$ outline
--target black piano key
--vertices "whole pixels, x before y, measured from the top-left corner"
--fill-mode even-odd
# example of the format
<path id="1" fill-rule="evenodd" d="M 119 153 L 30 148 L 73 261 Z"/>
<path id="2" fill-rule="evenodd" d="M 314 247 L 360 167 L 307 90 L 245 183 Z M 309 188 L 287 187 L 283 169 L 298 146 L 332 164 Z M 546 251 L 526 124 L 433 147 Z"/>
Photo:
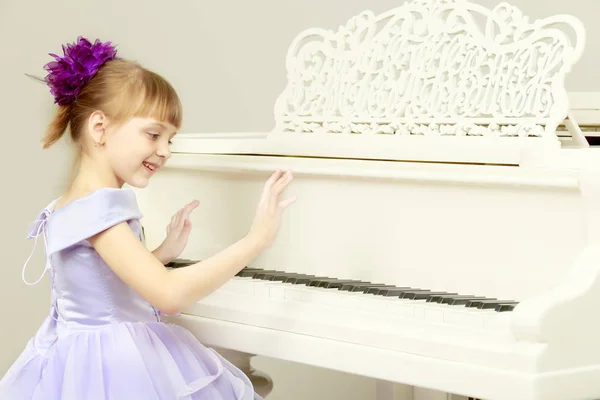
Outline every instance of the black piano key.
<path id="1" fill-rule="evenodd" d="M 490 298 L 488 298 L 480 296 L 465 296 L 467 297 L 458 298 L 460 297 L 450 299 L 447 303 L 443 301 L 442 304 L 459 305 L 467 306 L 468 303 L 472 301 L 485 300 Z"/>
<path id="2" fill-rule="evenodd" d="M 348 291 L 363 291 L 368 288 L 371 287 L 389 287 L 393 285 L 388 285 L 375 283 L 365 282 L 359 282 L 357 283 L 349 283 L 342 285 L 338 288 L 339 290 Z"/>
<path id="3" fill-rule="evenodd" d="M 397 287 L 394 285 L 388 285 L 390 286 L 379 287 L 381 286 L 370 287 L 364 291 L 365 294 L 369 294 L 378 295 L 381 290 L 397 288 L 398 289 L 404 289 L 401 287 Z"/>
<path id="4" fill-rule="evenodd" d="M 261 270 L 255 270 L 249 269 L 247 270 L 243 270 L 239 272 L 237 276 L 242 277 L 248 277 L 255 278 L 257 274 L 261 274 L 274 273 L 281 272 L 283 271 L 269 270 L 265 270 L 259 269 Z"/>
<path id="5" fill-rule="evenodd" d="M 346 281 L 324 281 L 319 284 L 318 287 L 325 288 L 334 289 L 338 289 L 342 287 L 343 285 L 349 283 Z"/>
<path id="6" fill-rule="evenodd" d="M 427 298 L 427 302 L 429 303 L 451 304 L 452 299 L 467 297 L 472 299 L 474 296 L 470 294 L 466 295 L 464 295 L 456 293 L 445 293 L 441 292 L 438 294 L 439 293 L 432 294 L 428 297 Z"/>
<path id="7" fill-rule="evenodd" d="M 338 279 L 336 278 L 327 277 L 323 278 L 316 277 L 306 284 L 307 286 L 316 287 L 320 285 L 321 283 L 325 282 L 329 282 L 338 281 Z"/>
<path id="8" fill-rule="evenodd" d="M 406 287 L 400 287 L 392 286 L 394 287 L 384 288 L 378 288 L 377 292 L 371 293 L 372 294 L 387 297 L 398 297 L 404 293 L 408 290 L 416 290 L 416 288 Z"/>
<path id="9" fill-rule="evenodd" d="M 349 291 L 354 292 L 363 292 L 366 294 L 377 294 L 379 290 L 387 288 L 393 288 L 397 286 L 393 285 L 378 285 L 372 286 L 374 285 L 368 285 L 370 286 L 362 287 L 354 287 Z"/>
<path id="10" fill-rule="evenodd" d="M 517 304 L 517 302 L 512 300 L 481 300 L 476 308 L 481 309 L 495 309 L 497 305 L 504 304 Z"/>
<path id="11" fill-rule="evenodd" d="M 262 273 L 264 272 L 259 273 L 253 277 L 254 279 L 263 280 L 273 280 L 274 277 L 287 276 L 294 276 L 298 274 L 279 271 L 275 272 L 271 273 L 272 272 Z"/>
<path id="12" fill-rule="evenodd" d="M 400 293 L 398 297 L 403 298 L 410 299 L 414 294 L 419 293 L 432 293 L 432 291 L 427 289 L 413 288 L 412 289 L 404 290 Z"/>
<path id="13" fill-rule="evenodd" d="M 302 278 L 300 277 L 310 278 L 315 277 L 311 275 L 293 274 L 289 274 L 287 275 L 282 275 L 274 276 L 272 280 L 273 281 L 285 282 L 288 278 Z"/>
<path id="14" fill-rule="evenodd" d="M 356 282 L 360 282 L 361 281 L 351 280 L 325 280 L 319 282 L 318 287 L 323 288 L 325 288 L 336 289 L 340 287 L 344 284 Z"/>
<path id="15" fill-rule="evenodd" d="M 466 302 L 465 306 L 469 308 L 478 308 L 484 302 L 495 302 L 493 301 L 500 303 L 506 302 L 509 300 L 500 300 L 493 298 L 484 298 L 480 299 L 473 299 Z"/>
<path id="16" fill-rule="evenodd" d="M 470 295 L 445 295 L 441 294 L 443 295 L 435 295 L 429 296 L 431 297 L 427 299 L 427 302 L 435 302 L 443 304 L 450 304 L 453 299 L 460 299 L 467 298 L 472 299 L 478 296 Z"/>
<path id="17" fill-rule="evenodd" d="M 336 278 L 324 277 L 315 277 L 308 282 L 307 281 L 306 286 L 318 286 L 319 283 L 326 280 L 331 280 Z"/>
<path id="18" fill-rule="evenodd" d="M 195 260 L 187 259 L 186 259 L 175 259 L 165 265 L 165 267 L 170 268 L 179 268 L 191 265 L 200 261 Z"/>
<path id="19" fill-rule="evenodd" d="M 426 298 L 426 302 L 433 302 L 437 303 L 439 299 L 441 301 L 443 294 L 433 294 L 435 295 L 430 295 Z"/>
<path id="20" fill-rule="evenodd" d="M 236 276 L 241 277 L 251 277 L 259 273 L 258 271 L 248 270 L 240 270 L 236 275 Z"/>
<path id="21" fill-rule="evenodd" d="M 450 294 L 454 294 L 457 295 L 457 293 L 439 292 L 429 292 L 423 291 L 425 292 L 414 292 L 405 296 L 404 298 L 415 300 L 425 300 L 431 296 L 434 295 Z"/>
<path id="22" fill-rule="evenodd" d="M 495 311 L 500 312 L 512 311 L 517 304 L 510 304 L 502 303 L 504 304 L 499 304 L 495 307 Z"/>
<path id="23" fill-rule="evenodd" d="M 285 283 L 300 284 L 306 285 L 315 279 L 331 279 L 327 277 L 303 276 L 299 276 L 301 277 L 289 277 L 284 281 Z"/>

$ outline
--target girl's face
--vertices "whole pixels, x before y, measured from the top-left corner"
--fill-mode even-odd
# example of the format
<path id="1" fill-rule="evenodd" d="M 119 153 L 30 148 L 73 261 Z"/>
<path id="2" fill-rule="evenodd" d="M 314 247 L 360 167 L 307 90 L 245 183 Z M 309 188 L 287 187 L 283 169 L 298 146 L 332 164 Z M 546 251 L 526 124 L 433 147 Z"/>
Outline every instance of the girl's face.
<path id="1" fill-rule="evenodd" d="M 159 168 L 163 166 L 171 154 L 169 147 L 172 137 L 176 134 L 176 129 L 173 125 L 150 118 L 133 118 L 109 133 L 102 150 L 106 160 L 116 177 L 120 186 L 126 183 L 132 187 L 143 188 L 147 186 L 150 178 L 154 175 Z"/>

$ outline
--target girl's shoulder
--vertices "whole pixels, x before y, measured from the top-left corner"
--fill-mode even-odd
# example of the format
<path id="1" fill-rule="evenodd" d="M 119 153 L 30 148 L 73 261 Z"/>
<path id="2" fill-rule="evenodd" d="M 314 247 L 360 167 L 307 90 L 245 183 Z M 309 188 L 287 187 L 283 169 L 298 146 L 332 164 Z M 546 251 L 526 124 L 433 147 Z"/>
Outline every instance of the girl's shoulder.
<path id="1" fill-rule="evenodd" d="M 133 229 L 139 230 L 139 220 L 143 216 L 138 206 L 135 192 L 128 188 L 103 188 L 94 191 L 84 196 L 69 201 L 57 208 L 58 199 L 54 200 L 43 212 L 46 216 L 46 229 L 48 252 L 52 253 L 61 250 L 88 238 L 121 222 L 128 222 Z"/>
<path id="2" fill-rule="evenodd" d="M 129 210 L 133 209 L 139 212 L 135 193 L 132 189 L 126 188 L 115 188 L 105 187 L 93 191 L 83 196 L 68 200 L 62 205 L 60 199 L 54 200 L 48 208 L 49 214 L 52 217 L 64 214 L 78 213 L 97 210 L 101 212 L 104 211 L 115 212 Z"/>

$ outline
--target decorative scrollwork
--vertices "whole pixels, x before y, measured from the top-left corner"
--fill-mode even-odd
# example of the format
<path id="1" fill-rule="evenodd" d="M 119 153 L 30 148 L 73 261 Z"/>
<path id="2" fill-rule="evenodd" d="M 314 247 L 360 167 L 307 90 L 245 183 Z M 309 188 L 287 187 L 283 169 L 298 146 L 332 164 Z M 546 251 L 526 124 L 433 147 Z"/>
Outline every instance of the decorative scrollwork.
<path id="1" fill-rule="evenodd" d="M 568 110 L 567 95 L 564 86 L 565 75 L 579 58 L 584 47 L 584 28 L 578 20 L 569 16 L 557 16 L 531 22 L 515 7 L 503 2 L 491 10 L 465 0 L 415 0 L 377 16 L 367 10 L 354 17 L 336 31 L 313 28 L 298 35 L 289 48 L 286 63 L 288 83 L 275 105 L 276 133 L 296 132 L 313 133 L 485 136 L 534 136 L 555 135 L 555 129 L 565 118 Z M 574 30 L 575 44 L 570 38 L 564 27 Z"/>
<path id="2" fill-rule="evenodd" d="M 432 122 L 428 123 L 358 122 L 341 123 L 337 122 L 314 122 L 298 120 L 283 122 L 282 126 L 284 131 L 302 133 L 316 132 L 322 130 L 329 133 L 362 134 L 368 135 L 375 134 L 382 134 L 430 136 L 479 136 L 514 137 L 518 136 L 525 137 L 542 136 L 544 131 L 544 125 L 536 123 L 510 124 L 500 125 L 494 122 L 486 125 L 469 122 L 449 124 Z"/>

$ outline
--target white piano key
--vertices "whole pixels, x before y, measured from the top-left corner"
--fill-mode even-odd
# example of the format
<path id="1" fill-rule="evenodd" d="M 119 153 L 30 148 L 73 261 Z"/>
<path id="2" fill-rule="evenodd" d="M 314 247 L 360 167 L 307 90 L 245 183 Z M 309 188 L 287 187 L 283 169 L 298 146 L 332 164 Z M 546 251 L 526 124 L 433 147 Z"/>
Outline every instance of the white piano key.
<path id="1" fill-rule="evenodd" d="M 300 301 L 331 306 L 335 306 L 336 305 L 341 306 L 341 301 L 335 294 L 333 289 L 329 289 L 323 288 L 313 287 L 302 285 L 296 285 L 301 287 L 293 290 L 300 293 Z"/>
<path id="2" fill-rule="evenodd" d="M 249 281 L 246 280 L 249 278 L 234 278 L 229 281 L 222 286 L 219 290 L 230 292 L 238 293 L 251 294 L 253 293 L 253 287 Z"/>
<path id="3" fill-rule="evenodd" d="M 302 288 L 298 287 L 291 287 L 289 288 L 285 288 L 284 292 L 284 297 L 286 300 L 301 301 L 302 301 L 302 296 L 303 292 Z"/>
<path id="4" fill-rule="evenodd" d="M 262 282 L 257 282 L 254 286 L 254 294 L 258 296 L 263 296 L 261 297 L 269 298 L 271 282 L 267 281 L 260 281 Z"/>
<path id="5" fill-rule="evenodd" d="M 254 295 L 262 297 L 266 299 L 284 299 L 285 284 L 281 282 L 270 281 L 262 280 L 256 280 L 253 287 L 253 291 Z"/>
<path id="6" fill-rule="evenodd" d="M 404 317 L 415 317 L 415 305 L 410 303 L 408 300 L 400 299 L 397 301 L 390 302 L 389 307 L 392 315 Z"/>
<path id="7" fill-rule="evenodd" d="M 493 310 L 481 310 L 474 308 L 468 308 L 463 306 L 456 310 L 449 310 L 444 313 L 444 322 L 458 325 L 467 326 L 475 328 L 482 328 L 484 325 L 485 318 L 492 313 L 497 313 Z"/>
<path id="8" fill-rule="evenodd" d="M 285 299 L 285 291 L 286 289 L 283 283 L 278 283 L 280 284 L 273 284 L 269 286 L 269 298 L 273 299 L 277 299 L 281 300 Z"/>
<path id="9" fill-rule="evenodd" d="M 432 322 L 442 322 L 444 313 L 443 309 L 433 305 L 430 306 L 424 310 L 424 314 L 423 316 L 425 320 Z"/>

